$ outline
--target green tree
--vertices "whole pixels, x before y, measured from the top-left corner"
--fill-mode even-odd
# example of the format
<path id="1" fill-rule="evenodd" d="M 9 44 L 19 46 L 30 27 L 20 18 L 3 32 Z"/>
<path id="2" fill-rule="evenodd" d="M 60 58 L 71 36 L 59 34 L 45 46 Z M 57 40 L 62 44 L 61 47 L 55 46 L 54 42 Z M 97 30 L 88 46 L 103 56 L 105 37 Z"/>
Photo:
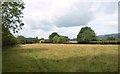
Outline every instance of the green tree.
<path id="1" fill-rule="evenodd" d="M 19 32 L 17 31 L 23 28 L 22 27 L 24 24 L 21 19 L 22 17 L 23 19 L 22 13 L 23 15 L 22 11 L 25 7 L 24 6 L 24 2 L 20 1 L 16 2 L 2 2 L 2 4 L 0 6 L 1 11 L 1 15 L 0 15 L 2 18 L 2 24 L 1 22 L 2 26 L 2 44 L 3 42 L 2 46 L 4 47 L 7 46 L 11 46 L 16 44 L 17 42 L 16 43 L 16 38 L 11 34 L 10 29 L 15 33 Z"/>
<path id="2" fill-rule="evenodd" d="M 21 18 L 23 18 L 23 17 L 22 13 L 23 15 L 22 11 L 25 7 L 23 6 L 25 5 L 23 1 L 22 3 L 22 0 L 21 0 L 17 2 L 3 2 L 1 5 L 1 11 L 2 15 L 1 13 L 2 19 L 2 26 L 3 24 L 5 28 L 12 29 L 14 33 L 19 32 L 17 31 L 23 28 L 21 27 L 25 24 L 23 23 Z"/>
<path id="3" fill-rule="evenodd" d="M 40 38 L 39 40 L 46 40 L 44 38 Z"/>
<path id="4" fill-rule="evenodd" d="M 56 35 L 58 36 L 60 35 L 56 32 L 53 32 L 50 36 L 49 34 L 49 38 L 50 42 L 53 42 L 54 35 L 55 37 Z"/>
<path id="5" fill-rule="evenodd" d="M 2 47 L 5 48 L 3 47 L 7 47 L 11 46 L 16 45 L 17 41 L 17 39 L 10 33 L 9 29 L 5 28 L 2 24 Z"/>
<path id="6" fill-rule="evenodd" d="M 39 42 L 38 37 L 34 37 L 36 38 L 25 38 L 26 42 L 26 44 L 30 44 L 37 43 Z"/>
<path id="7" fill-rule="evenodd" d="M 69 38 L 66 36 L 62 36 L 58 37 L 57 43 L 66 43 L 64 42 L 68 41 Z"/>
<path id="8" fill-rule="evenodd" d="M 57 34 L 55 37 L 54 35 L 53 42 L 54 43 L 58 43 L 58 40 L 59 36 Z"/>
<path id="9" fill-rule="evenodd" d="M 26 44 L 26 38 L 25 37 L 20 35 L 20 36 L 17 37 L 18 44 Z"/>
<path id="10" fill-rule="evenodd" d="M 85 43 L 90 41 L 94 41 L 98 39 L 97 38 L 95 32 L 89 27 L 83 27 L 80 31 L 77 36 L 77 39 L 78 43 L 84 42 Z"/>
<path id="11" fill-rule="evenodd" d="M 39 43 L 39 40 L 37 36 L 35 39 L 35 43 Z"/>
<path id="12" fill-rule="evenodd" d="M 106 38 L 108 39 L 106 40 L 114 40 L 116 39 L 112 36 L 110 36 Z"/>

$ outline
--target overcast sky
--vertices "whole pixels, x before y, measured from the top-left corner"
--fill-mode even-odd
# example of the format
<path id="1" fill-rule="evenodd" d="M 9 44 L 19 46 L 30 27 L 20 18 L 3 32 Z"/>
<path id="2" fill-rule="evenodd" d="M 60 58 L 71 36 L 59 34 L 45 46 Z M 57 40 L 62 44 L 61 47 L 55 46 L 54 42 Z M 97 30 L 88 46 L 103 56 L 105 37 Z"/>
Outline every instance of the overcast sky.
<path id="1" fill-rule="evenodd" d="M 106 34 L 117 33 L 118 31 L 118 0 L 97 0 L 97 2 L 94 0 L 92 0 L 88 2 L 88 0 L 51 0 L 24 0 L 25 4 L 26 4 L 25 7 L 26 7 L 23 12 L 24 12 L 24 16 L 23 21 L 25 24 L 25 25 L 23 28 L 17 35 L 22 35 L 26 37 L 36 37 L 36 36 L 40 38 L 48 38 L 49 35 L 53 32 L 58 32 L 58 34 L 62 35 L 69 36 L 69 38 L 76 38 L 77 35 L 81 28 L 87 26 L 91 27 L 95 32 L 98 35 Z"/>

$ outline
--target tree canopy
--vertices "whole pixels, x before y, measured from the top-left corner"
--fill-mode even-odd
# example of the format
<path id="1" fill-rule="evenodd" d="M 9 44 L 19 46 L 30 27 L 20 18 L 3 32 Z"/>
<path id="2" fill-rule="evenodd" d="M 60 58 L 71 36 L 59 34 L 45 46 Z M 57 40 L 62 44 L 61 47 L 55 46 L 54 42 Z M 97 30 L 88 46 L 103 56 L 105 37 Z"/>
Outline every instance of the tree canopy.
<path id="1" fill-rule="evenodd" d="M 25 44 L 26 42 L 26 40 L 24 36 L 21 35 L 17 37 L 18 44 Z"/>
<path id="2" fill-rule="evenodd" d="M 18 44 L 29 44 L 38 43 L 39 41 L 38 37 L 32 38 L 25 38 L 25 37 L 21 35 L 17 37 Z"/>
<path id="3" fill-rule="evenodd" d="M 57 34 L 55 37 L 54 35 L 53 42 L 54 43 L 58 43 L 58 40 L 59 36 Z"/>
<path id="4" fill-rule="evenodd" d="M 7 47 L 11 46 L 16 45 L 17 41 L 15 37 L 10 33 L 9 29 L 5 28 L 2 24 L 2 47 L 5 48 L 3 47 Z"/>
<path id="5" fill-rule="evenodd" d="M 57 35 L 58 36 L 60 35 L 56 32 L 53 32 L 50 36 L 49 34 L 49 38 L 50 42 L 53 42 L 53 38 Z"/>
<path id="6" fill-rule="evenodd" d="M 1 13 L 2 19 L 2 24 L 5 28 L 12 29 L 12 30 L 14 33 L 19 32 L 17 31 L 23 28 L 21 27 L 25 24 L 23 23 L 21 18 L 23 18 L 23 17 L 22 13 L 23 15 L 22 11 L 25 7 L 23 6 L 25 5 L 24 2 L 20 1 L 16 2 L 3 2 L 1 5 L 1 11 L 2 15 Z"/>
<path id="7" fill-rule="evenodd" d="M 60 36 L 57 41 L 57 43 L 66 43 L 64 42 L 68 41 L 69 38 L 66 36 Z"/>
<path id="8" fill-rule="evenodd" d="M 49 37 L 50 43 L 64 43 L 70 39 L 66 36 L 59 35 L 57 32 L 53 32 Z"/>
<path id="9" fill-rule="evenodd" d="M 1 14 L 0 15 L 2 18 L 2 24 L 1 22 L 2 26 L 2 45 L 3 47 L 10 46 L 17 44 L 17 40 L 14 36 L 10 31 L 10 30 L 14 32 L 12 33 L 18 33 L 19 30 L 23 28 L 21 27 L 25 24 L 23 23 L 21 18 L 23 18 L 23 14 L 22 11 L 25 7 L 23 6 L 25 5 L 23 1 L 22 3 L 22 0 L 19 1 L 15 2 L 2 2 L 2 4 L 0 6 L 1 10 Z"/>
<path id="10" fill-rule="evenodd" d="M 106 38 L 108 39 L 106 40 L 114 40 L 116 39 L 112 36 L 110 36 Z"/>
<path id="11" fill-rule="evenodd" d="M 77 36 L 77 39 L 78 43 L 82 42 L 86 42 L 93 41 L 97 39 L 95 32 L 89 27 L 83 27 L 80 31 Z"/>

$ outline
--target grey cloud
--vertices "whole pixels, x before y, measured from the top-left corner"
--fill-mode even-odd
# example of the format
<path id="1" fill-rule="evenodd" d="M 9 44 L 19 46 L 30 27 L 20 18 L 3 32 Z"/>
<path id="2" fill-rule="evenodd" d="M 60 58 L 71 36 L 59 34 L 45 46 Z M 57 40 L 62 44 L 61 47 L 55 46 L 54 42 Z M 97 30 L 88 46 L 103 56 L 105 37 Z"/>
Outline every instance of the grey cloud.
<path id="1" fill-rule="evenodd" d="M 92 4 L 90 3 L 76 3 L 72 8 L 71 6 L 71 10 L 68 10 L 70 11 L 66 14 L 58 18 L 57 17 L 54 23 L 54 25 L 55 23 L 57 27 L 65 27 L 80 26 L 87 25 L 88 23 L 94 19 L 94 15 L 90 10 L 90 8 Z"/>
<path id="2" fill-rule="evenodd" d="M 53 29 L 53 26 L 51 22 L 47 20 L 44 20 L 39 23 L 41 23 L 41 27 L 40 28 L 45 31 L 49 31 Z"/>
<path id="3" fill-rule="evenodd" d="M 81 2 L 77 3 L 70 7 L 72 8 L 69 10 L 68 9 L 68 13 L 64 15 L 57 18 L 56 19 L 54 22 L 54 25 L 55 23 L 57 27 L 69 27 L 76 26 L 80 26 L 89 25 L 87 24 L 95 19 L 95 15 L 99 15 L 99 11 L 101 13 L 102 12 L 104 14 L 112 14 L 116 12 L 117 10 L 117 2 Z M 92 8 L 96 7 L 97 5 L 97 9 L 93 12 L 92 10 L 91 12 L 91 8 Z"/>
<path id="4" fill-rule="evenodd" d="M 48 31 L 52 30 L 53 26 L 51 22 L 46 20 L 38 21 L 30 19 L 32 20 L 30 20 L 29 18 L 28 22 L 26 19 L 26 24 L 28 24 L 32 30 L 38 30 L 39 29 L 44 31 Z"/>
<path id="5" fill-rule="evenodd" d="M 111 14 L 115 13 L 118 9 L 117 10 L 118 6 L 118 3 L 116 2 L 102 2 L 98 10 L 98 11 L 102 11 L 106 14 Z"/>

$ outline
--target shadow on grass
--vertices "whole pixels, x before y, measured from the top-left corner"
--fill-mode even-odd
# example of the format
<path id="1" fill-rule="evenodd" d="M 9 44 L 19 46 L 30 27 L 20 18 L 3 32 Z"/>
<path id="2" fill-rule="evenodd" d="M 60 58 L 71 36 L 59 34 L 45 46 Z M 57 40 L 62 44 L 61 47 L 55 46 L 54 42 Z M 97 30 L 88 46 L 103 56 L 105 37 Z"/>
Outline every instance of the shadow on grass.
<path id="1" fill-rule="evenodd" d="M 3 72 L 117 72 L 118 70 L 118 56 L 115 54 L 101 54 L 93 56 L 84 56 L 72 57 L 60 59 L 51 59 L 41 58 L 40 56 L 41 54 L 38 55 L 38 54 L 31 55 L 31 53 L 38 52 L 42 52 L 46 50 L 47 50 L 49 49 L 44 49 L 40 50 L 36 49 L 23 49 L 19 50 L 19 49 L 16 51 L 14 51 L 14 49 L 12 50 L 8 50 L 3 52 L 3 63 L 2 67 Z"/>

